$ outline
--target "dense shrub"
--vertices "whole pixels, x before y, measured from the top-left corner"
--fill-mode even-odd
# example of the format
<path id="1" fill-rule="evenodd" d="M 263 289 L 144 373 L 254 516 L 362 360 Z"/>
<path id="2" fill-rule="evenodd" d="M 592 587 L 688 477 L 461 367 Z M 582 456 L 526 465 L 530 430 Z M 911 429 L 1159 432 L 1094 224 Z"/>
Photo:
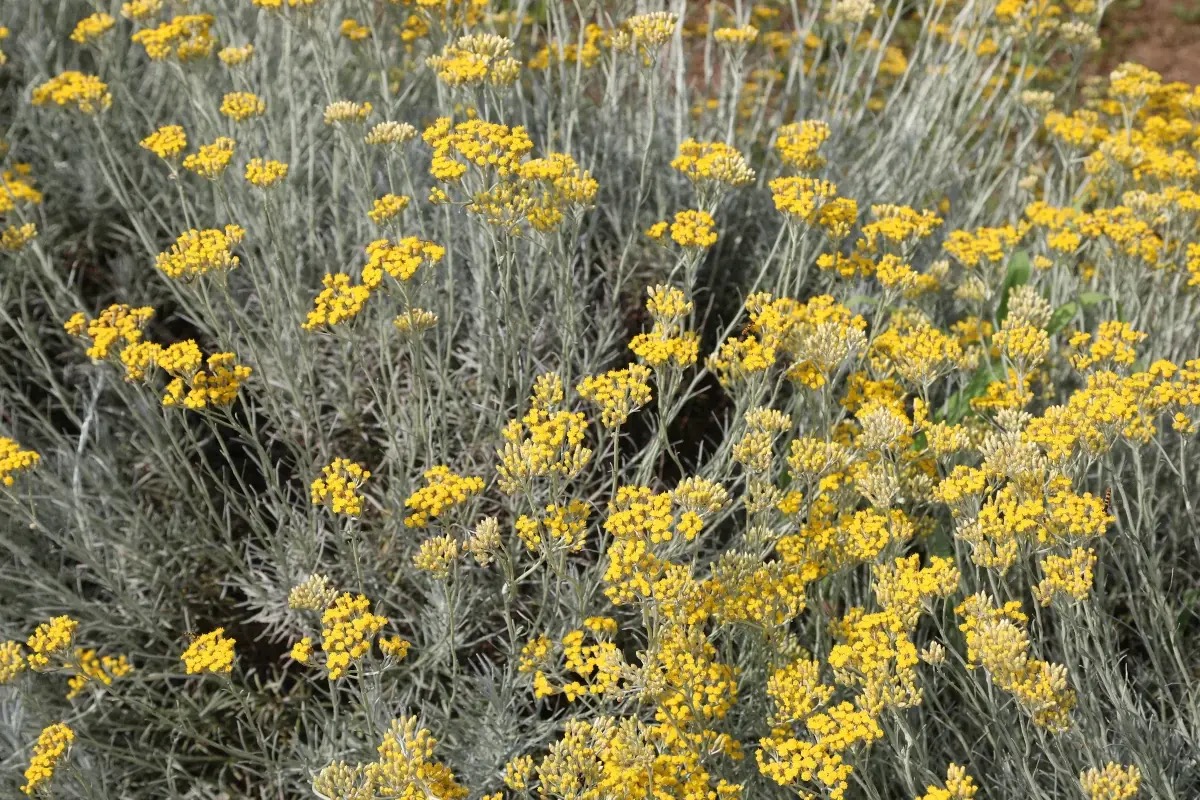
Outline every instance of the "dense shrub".
<path id="1" fill-rule="evenodd" d="M 1200 405 L 1200 91 L 1127 63 L 1103 80 L 1080 79 L 1103 9 L 1092 0 L 870 3 L 407 0 L 36 0 L 3 5 L 0 71 L 0 546 L 0 792 L 70 797 L 706 798 L 1192 798 L 1200 796 L 1200 546 L 1193 507 Z"/>

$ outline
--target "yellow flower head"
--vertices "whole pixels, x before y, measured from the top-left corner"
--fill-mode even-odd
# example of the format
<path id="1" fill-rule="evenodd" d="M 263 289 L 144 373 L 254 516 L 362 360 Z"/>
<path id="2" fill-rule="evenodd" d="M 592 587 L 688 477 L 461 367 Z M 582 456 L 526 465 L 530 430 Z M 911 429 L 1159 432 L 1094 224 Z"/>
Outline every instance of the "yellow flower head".
<path id="1" fill-rule="evenodd" d="M 427 485 L 417 490 L 405 500 L 405 507 L 413 511 L 403 520 L 406 527 L 423 528 L 454 506 L 463 504 L 472 496 L 482 491 L 484 487 L 483 479 L 473 476 L 461 476 L 451 471 L 447 466 L 440 465 L 427 470 L 423 475 Z"/>
<path id="2" fill-rule="evenodd" d="M 323 468 L 322 476 L 314 480 L 311 487 L 311 497 L 313 505 L 328 505 L 334 513 L 356 516 L 362 512 L 365 498 L 357 490 L 372 474 L 361 465 L 343 458 L 335 458 L 331 464 Z"/>
<path id="3" fill-rule="evenodd" d="M 63 723 L 57 723 L 44 728 L 36 741 L 30 764 L 24 774 L 26 783 L 21 787 L 21 791 L 27 795 L 31 796 L 43 789 L 45 784 L 51 780 L 58 764 L 66 755 L 70 745 L 74 741 L 75 735 L 71 728 Z"/>
<path id="4" fill-rule="evenodd" d="M 753 182 L 756 173 L 749 166 L 745 158 L 735 147 L 719 142 L 702 143 L 690 138 L 680 144 L 677 157 L 671 162 L 671 167 L 680 172 L 693 183 L 715 183 L 735 187 L 742 186 Z"/>
<path id="5" fill-rule="evenodd" d="M 186 150 L 188 144 L 186 134 L 182 126 L 176 125 L 167 125 L 159 128 L 140 142 L 141 147 L 150 151 L 160 158 L 167 160 L 172 160 L 176 158 Z"/>
<path id="6" fill-rule="evenodd" d="M 200 147 L 198 152 L 188 155 L 183 162 L 184 168 L 205 179 L 214 180 L 220 176 L 228 166 L 232 159 L 236 145 L 233 139 L 226 137 L 219 137 L 211 143 Z"/>
<path id="7" fill-rule="evenodd" d="M 286 178 L 289 170 L 289 165 L 280 161 L 257 158 L 253 158 L 247 164 L 244 175 L 247 182 L 256 187 L 265 189 L 274 187 Z"/>
<path id="8" fill-rule="evenodd" d="M 229 46 L 222 49 L 217 54 L 219 59 L 226 67 L 233 68 L 247 63 L 252 59 L 255 49 L 253 44 L 249 44 L 238 47 L 236 46 Z"/>
<path id="9" fill-rule="evenodd" d="M 35 88 L 32 94 L 32 103 L 36 106 L 54 104 L 63 107 L 73 107 L 81 113 L 91 115 L 107 109 L 111 106 L 112 98 L 107 85 L 96 76 L 71 70 L 64 72 Z"/>
<path id="10" fill-rule="evenodd" d="M 64 659 L 72 643 L 79 622 L 67 616 L 59 616 L 39 625 L 26 642 L 31 652 L 27 659 L 29 667 L 36 670 L 46 669 L 51 666 L 51 659 Z"/>
<path id="11" fill-rule="evenodd" d="M 232 253 L 232 248 L 241 242 L 245 232 L 239 225 L 228 225 L 223 229 L 190 230 L 180 235 L 170 250 L 158 255 L 156 265 L 164 274 L 173 279 L 189 279 L 201 276 L 211 271 L 222 271 L 236 268 L 240 263 L 240 259 Z"/>
<path id="12" fill-rule="evenodd" d="M 71 41 L 80 44 L 88 44 L 94 42 L 114 27 L 116 21 L 110 14 L 99 12 L 88 16 L 79 21 L 70 36 Z"/>
<path id="13" fill-rule="evenodd" d="M 373 110 L 372 104 L 368 102 L 358 103 L 345 100 L 339 100 L 328 105 L 324 111 L 323 118 L 325 125 L 359 124 L 363 123 Z"/>
<path id="14" fill-rule="evenodd" d="M 369 651 L 375 637 L 389 621 L 386 617 L 371 613 L 369 599 L 362 595 L 355 596 L 344 592 L 322 614 L 322 649 L 325 654 L 325 664 L 330 681 L 339 679 L 350 665 L 365 656 Z"/>
<path id="15" fill-rule="evenodd" d="M 254 372 L 251 367 L 238 363 L 234 353 L 214 353 L 207 358 L 206 369 L 191 372 L 176 376 L 166 388 L 162 401 L 164 407 L 182 406 L 191 410 L 199 410 L 208 407 L 230 406 L 235 400 L 240 387 Z M 159 365 L 170 371 L 161 361 Z"/>
<path id="16" fill-rule="evenodd" d="M 211 55 L 217 41 L 211 36 L 211 29 L 215 19 L 212 14 L 191 14 L 176 16 L 154 28 L 146 28 L 134 33 L 131 38 L 133 42 L 143 46 L 148 57 L 152 60 L 160 61 L 173 57 L 182 63 Z"/>
<path id="17" fill-rule="evenodd" d="M 252 117 L 261 116 L 266 112 L 266 103 L 261 97 L 249 92 L 232 92 L 224 95 L 220 108 L 220 113 L 236 122 L 241 122 Z"/>
<path id="18" fill-rule="evenodd" d="M 235 640 L 224 636 L 224 628 L 218 628 L 194 639 L 181 656 L 187 675 L 209 673 L 223 675 L 227 675 L 232 671 Z"/>
<path id="19" fill-rule="evenodd" d="M 615 429 L 623 425 L 631 413 L 646 405 L 651 400 L 651 391 L 648 383 L 651 373 L 650 368 L 632 363 L 625 369 L 610 371 L 601 375 L 587 377 L 577 385 L 576 390 L 581 398 L 593 403 L 601 409 L 601 421 L 605 428 Z"/>
<path id="20" fill-rule="evenodd" d="M 40 455 L 34 451 L 22 449 L 16 441 L 5 437 L 0 437 L 0 484 L 11 487 L 14 483 L 13 475 L 18 472 L 34 469 L 40 460 Z"/>
<path id="21" fill-rule="evenodd" d="M 334 326 L 351 319 L 360 313 L 371 293 L 371 289 L 364 285 L 352 285 L 350 276 L 344 273 L 326 274 L 322 280 L 324 288 L 314 301 L 314 307 L 301 327 L 305 330 L 315 330 L 325 326 Z"/>
<path id="22" fill-rule="evenodd" d="M 445 46 L 439 54 L 429 57 L 426 62 L 435 72 L 439 80 L 452 87 L 467 87 L 487 84 L 500 87 L 512 85 L 520 75 L 520 62 L 510 56 L 513 45 L 512 40 L 493 34 L 468 34 Z"/>
<path id="23" fill-rule="evenodd" d="M 382 225 L 398 216 L 409 204 L 411 200 L 408 196 L 389 193 L 375 200 L 371 209 L 368 213 L 368 217 L 377 225 Z"/>

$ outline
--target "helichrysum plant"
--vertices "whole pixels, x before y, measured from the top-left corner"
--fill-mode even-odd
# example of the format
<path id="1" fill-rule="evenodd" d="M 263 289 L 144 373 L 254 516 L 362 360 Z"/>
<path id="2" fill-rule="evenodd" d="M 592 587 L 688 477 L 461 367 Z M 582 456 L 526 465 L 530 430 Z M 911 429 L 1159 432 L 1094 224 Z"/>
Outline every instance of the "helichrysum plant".
<path id="1" fill-rule="evenodd" d="M 45 0 L 0 8 L 0 796 L 524 800 L 891 800 L 1200 798 L 1200 548 L 1196 535 L 1200 412 L 1200 89 L 1127 62 L 1104 74 L 1093 59 L 1107 3 L 823 0 L 814 3 L 512 2 L 488 0 Z"/>

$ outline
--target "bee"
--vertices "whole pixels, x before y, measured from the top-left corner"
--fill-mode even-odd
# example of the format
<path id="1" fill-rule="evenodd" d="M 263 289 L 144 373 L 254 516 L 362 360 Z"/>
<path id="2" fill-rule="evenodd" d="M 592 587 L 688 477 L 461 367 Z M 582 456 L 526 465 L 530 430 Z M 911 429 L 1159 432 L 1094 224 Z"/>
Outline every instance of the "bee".
<path id="1" fill-rule="evenodd" d="M 1103 497 L 1103 508 L 1106 516 L 1112 516 L 1112 487 L 1106 487 Z"/>

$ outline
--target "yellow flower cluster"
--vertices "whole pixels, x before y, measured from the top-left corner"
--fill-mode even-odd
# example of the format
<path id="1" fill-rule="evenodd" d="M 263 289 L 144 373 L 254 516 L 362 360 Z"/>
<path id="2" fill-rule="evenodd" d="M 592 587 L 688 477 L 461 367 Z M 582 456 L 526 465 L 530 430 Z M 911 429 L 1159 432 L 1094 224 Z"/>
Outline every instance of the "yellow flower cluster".
<path id="1" fill-rule="evenodd" d="M 948 597 L 957 590 L 960 576 L 954 560 L 932 555 L 928 568 L 920 568 L 920 558 L 916 553 L 907 557 L 898 558 L 891 564 L 876 565 L 872 571 L 874 582 L 874 593 L 881 606 L 892 612 L 907 630 L 913 630 L 923 607 L 934 597 Z"/>
<path id="2" fill-rule="evenodd" d="M 646 308 L 654 321 L 650 332 L 635 335 L 629 342 L 629 349 L 656 370 L 671 364 L 678 368 L 688 367 L 697 361 L 700 340 L 696 333 L 685 329 L 684 322 L 692 312 L 694 306 L 680 289 L 664 285 L 649 287 Z"/>
<path id="3" fill-rule="evenodd" d="M 439 54 L 429 57 L 427 63 L 435 72 L 439 80 L 452 87 L 474 87 L 486 84 L 499 87 L 509 86 L 518 79 L 520 72 L 520 62 L 510 56 L 514 42 L 509 39 L 493 34 L 484 33 L 465 35 L 446 45 Z"/>
<path id="4" fill-rule="evenodd" d="M 1035 724 L 1056 734 L 1064 732 L 1072 726 L 1070 714 L 1076 703 L 1075 692 L 1068 687 L 1065 666 L 1031 658 L 1029 638 L 1023 626 L 1026 618 L 1016 600 L 998 609 L 991 598 L 982 593 L 970 596 L 954 610 L 964 620 L 959 626 L 966 636 L 969 666 L 982 666 L 996 685 L 1010 693 L 1032 717 Z"/>
<path id="5" fill-rule="evenodd" d="M 837 186 L 831 182 L 802 176 L 790 176 L 772 179 L 769 184 L 776 209 L 792 218 L 812 224 L 820 224 L 824 217 L 823 212 L 826 206 L 837 199 Z M 854 211 L 857 215 L 857 205 Z"/>
<path id="6" fill-rule="evenodd" d="M 327 274 L 323 279 L 324 288 L 314 300 L 314 307 L 301 327 L 306 330 L 314 330 L 326 326 L 334 326 L 353 318 L 361 312 L 373 292 L 381 287 L 384 273 L 401 282 L 406 282 L 440 262 L 445 254 L 445 249 L 439 245 L 413 237 L 407 237 L 399 240 L 379 239 L 366 246 L 367 264 L 362 268 L 362 284 L 354 284 L 346 273 Z M 415 313 L 419 309 L 410 309 L 408 313 Z"/>
<path id="7" fill-rule="evenodd" d="M 264 189 L 273 187 L 285 179 L 289 170 L 289 165 L 281 161 L 258 158 L 254 158 L 247 163 L 244 174 L 246 181 L 256 187 Z"/>
<path id="8" fill-rule="evenodd" d="M 1070 363 L 1078 370 L 1083 371 L 1098 365 L 1115 367 L 1132 365 L 1136 359 L 1135 346 L 1146 339 L 1147 334 L 1133 329 L 1128 323 L 1113 320 L 1101 322 L 1094 336 L 1086 332 L 1079 332 L 1071 336 L 1068 343 L 1077 353 L 1070 358 Z"/>
<path id="9" fill-rule="evenodd" d="M 175 376 L 165 389 L 162 402 L 165 407 L 182 406 L 193 411 L 209 407 L 230 406 L 234 401 L 241 386 L 252 374 L 252 367 L 237 363 L 235 354 L 226 352 L 212 354 L 206 359 L 206 370 L 195 370 L 189 365 L 185 374 L 175 374 L 176 369 L 160 358 L 157 365 Z M 162 352 L 169 356 L 170 347 Z"/>
<path id="10" fill-rule="evenodd" d="M 325 665 L 330 680 L 338 680 L 352 663 L 356 662 L 368 653 L 375 637 L 389 621 L 386 617 L 371 613 L 369 599 L 362 595 L 355 596 L 345 592 L 336 598 L 334 602 L 322 615 L 322 649 L 325 654 Z"/>
<path id="11" fill-rule="evenodd" d="M 900 320 L 877 336 L 871 345 L 870 354 L 873 367 L 882 374 L 894 376 L 925 393 L 935 381 L 959 369 L 969 369 L 974 365 L 971 356 L 965 352 L 957 339 L 921 319 Z"/>
<path id="12" fill-rule="evenodd" d="M 224 229 L 190 230 L 180 235 L 169 251 L 158 254 L 155 265 L 168 277 L 175 279 L 192 279 L 214 271 L 223 271 L 235 268 L 240 264 L 240 259 L 232 253 L 232 248 L 241 242 L 246 231 L 238 225 L 226 225 Z"/>
<path id="13" fill-rule="evenodd" d="M 59 762 L 65 757 L 69 748 L 75 737 L 74 731 L 64 723 L 55 723 L 42 730 L 35 744 L 30 764 L 24 773 L 25 783 L 20 790 L 27 795 L 31 796 L 44 790 L 45 785 L 51 780 Z"/>
<path id="14" fill-rule="evenodd" d="M 802 173 L 813 173 L 825 165 L 825 160 L 818 152 L 821 146 L 831 136 L 831 130 L 828 124 L 820 120 L 806 120 L 787 124 L 776 131 L 775 149 L 784 164 Z"/>
<path id="15" fill-rule="evenodd" d="M 11 683 L 28 667 L 20 642 L 8 640 L 0 643 L 0 686 Z"/>
<path id="16" fill-rule="evenodd" d="M 419 334 L 435 327 L 439 319 L 437 315 L 425 309 L 415 307 L 407 310 L 393 319 L 393 325 L 401 334 L 406 336 Z"/>
<path id="17" fill-rule="evenodd" d="M 1080 783 L 1089 800 L 1130 800 L 1138 794 L 1141 778 L 1141 771 L 1134 765 L 1125 766 L 1110 762 L 1102 769 L 1087 769 L 1080 774 Z"/>
<path id="18" fill-rule="evenodd" d="M 409 204 L 411 200 L 408 196 L 389 193 L 376 199 L 368 213 L 368 217 L 377 225 L 382 225 L 398 216 Z"/>
<path id="19" fill-rule="evenodd" d="M 121 5 L 121 14 L 124 18 L 137 21 L 146 19 L 158 13 L 161 9 L 163 0 L 128 0 Z"/>
<path id="20" fill-rule="evenodd" d="M 811 714 L 803 719 L 802 731 L 796 731 L 804 738 L 795 738 L 792 730 L 786 728 L 760 740 L 760 749 L 755 753 L 760 772 L 780 785 L 793 786 L 799 783 L 817 782 L 832 800 L 842 800 L 848 787 L 848 779 L 854 769 L 845 761 L 848 754 L 860 745 L 867 745 L 883 736 L 883 731 L 871 714 L 848 701 Z M 801 728 L 797 723 L 791 728 Z"/>
<path id="21" fill-rule="evenodd" d="M 344 100 L 338 100 L 325 107 L 323 114 L 323 124 L 330 125 L 359 124 L 364 123 L 373 111 L 373 105 L 369 102 L 360 103 Z"/>
<path id="22" fill-rule="evenodd" d="M 323 468 L 321 477 L 314 480 L 311 486 L 311 500 L 314 505 L 328 505 L 335 514 L 357 516 L 362 512 L 365 498 L 357 491 L 372 475 L 361 464 L 342 458 L 335 458 L 333 462 Z"/>
<path id="23" fill-rule="evenodd" d="M 216 19 L 210 14 L 190 14 L 176 16 L 154 28 L 146 28 L 134 33 L 131 38 L 134 43 L 142 45 L 147 55 L 151 60 L 160 61 L 175 57 L 180 63 L 206 57 L 211 54 L 217 43 L 210 31 Z"/>
<path id="24" fill-rule="evenodd" d="M 266 111 L 266 103 L 262 98 L 250 92 L 232 92 L 224 95 L 219 110 L 221 114 L 237 122 L 241 122 L 252 117 L 262 116 Z"/>
<path id="25" fill-rule="evenodd" d="M 246 64 L 252 59 L 255 49 L 253 43 L 241 46 L 228 46 L 220 50 L 217 55 L 219 60 L 227 67 L 232 68 Z"/>
<path id="26" fill-rule="evenodd" d="M 958 230 L 949 233 L 943 247 L 945 251 L 956 259 L 968 270 L 983 268 L 990 265 L 999 265 L 1006 262 L 1029 230 L 1029 225 L 1022 223 L 1017 225 L 1008 225 L 1000 227 L 982 227 L 972 231 Z"/>
<path id="27" fill-rule="evenodd" d="M 589 206 L 598 189 L 597 182 L 566 153 L 550 153 L 544 158 L 524 160 L 534 146 L 524 128 L 507 126 L 475 119 L 454 125 L 449 118 L 439 118 L 424 132 L 423 138 L 432 147 L 431 174 L 438 180 L 469 193 L 464 204 L 467 211 L 480 216 L 488 223 L 515 235 L 526 221 L 538 231 L 549 231 L 562 223 L 568 212 L 576 212 Z M 430 196 L 433 203 L 449 202 L 447 191 L 436 186 Z M 472 164 L 480 173 L 463 183 Z"/>
<path id="28" fill-rule="evenodd" d="M 720 511 L 728 503 L 728 496 L 723 487 L 706 480 L 694 477 L 682 480 L 674 492 L 656 493 L 644 486 L 621 486 L 610 502 L 604 528 L 614 539 L 607 552 L 608 563 L 603 577 L 608 586 L 604 592 L 615 605 L 626 604 L 652 595 L 655 585 L 667 570 L 668 563 L 653 551 L 677 538 L 683 541 L 693 541 L 702 529 L 705 518 Z"/>
<path id="29" fill-rule="evenodd" d="M 787 298 L 774 298 L 766 293 L 758 293 L 746 298 L 750 321 L 741 337 L 726 340 L 706 362 L 723 386 L 729 387 L 766 374 L 782 357 L 790 363 L 784 375 L 796 384 L 812 389 L 821 389 L 839 367 L 864 348 L 866 321 L 827 295 L 819 295 L 802 304 Z"/>
<path id="30" fill-rule="evenodd" d="M 859 704 L 873 712 L 891 708 L 906 708 L 920 704 L 923 694 L 917 683 L 915 668 L 919 661 L 917 648 L 910 638 L 911 633 L 894 609 L 886 608 L 882 612 L 869 613 L 858 607 L 853 607 L 842 619 L 830 626 L 837 642 L 830 651 L 828 661 L 837 683 L 851 687 L 862 686 Z"/>
<path id="31" fill-rule="evenodd" d="M 114 347 L 125 347 L 139 343 L 143 337 L 142 329 L 154 315 L 154 310 L 149 307 L 134 308 L 124 304 L 115 304 L 110 306 L 97 317 L 89 320 L 83 312 L 77 312 L 64 324 L 64 328 L 69 334 L 91 340 L 85 354 L 95 361 L 106 359 Z"/>
<path id="32" fill-rule="evenodd" d="M 70 70 L 62 73 L 34 88 L 31 100 L 36 107 L 52 103 L 61 107 L 73 107 L 81 113 L 91 115 L 107 109 L 112 105 L 112 98 L 107 85 L 96 76 Z"/>
<path id="33" fill-rule="evenodd" d="M 605 48 L 611 44 L 611 33 L 596 23 L 587 23 L 578 41 L 573 39 L 565 42 L 553 40 L 544 46 L 525 64 L 529 70 L 546 70 L 553 65 L 562 64 L 578 65 L 584 69 L 589 69 L 595 66 Z"/>
<path id="34" fill-rule="evenodd" d="M 15 480 L 13 476 L 15 473 L 32 469 L 39 463 L 41 456 L 35 451 L 22 449 L 16 441 L 6 437 L 0 437 L 0 485 L 13 487 Z"/>
<path id="35" fill-rule="evenodd" d="M 344 38 L 352 42 L 361 42 L 371 37 L 371 29 L 368 27 L 351 18 L 347 18 L 342 21 L 339 27 L 339 34 Z"/>
<path id="36" fill-rule="evenodd" d="M 443 800 L 464 800 L 470 792 L 456 781 L 451 770 L 434 757 L 436 741 L 427 729 L 421 728 L 416 718 L 406 716 L 392 721 L 378 749 L 379 761 L 352 767 L 342 762 L 336 762 L 323 769 L 313 780 L 313 788 L 320 796 L 343 798 L 402 798 L 409 800 L 425 797 Z"/>
<path id="37" fill-rule="evenodd" d="M 731 47 L 747 47 L 755 42 L 759 35 L 759 30 L 754 26 L 749 24 L 739 27 L 726 27 L 718 28 L 713 31 L 713 38 L 720 44 Z"/>
<path id="38" fill-rule="evenodd" d="M 410 650 L 411 646 L 410 642 L 396 635 L 384 637 L 379 638 L 379 647 L 384 656 L 398 661 L 406 658 Z"/>
<path id="39" fill-rule="evenodd" d="M 79 623 L 68 616 L 59 616 L 39 625 L 28 639 L 26 644 L 32 652 L 25 658 L 29 668 L 36 670 L 50 669 L 52 659 L 61 661 L 66 659 Z"/>
<path id="40" fill-rule="evenodd" d="M 115 19 L 107 13 L 97 12 L 82 19 L 77 23 L 69 38 L 77 44 L 88 44 L 97 40 L 115 26 Z"/>
<path id="41" fill-rule="evenodd" d="M 610 371 L 600 375 L 586 377 L 575 387 L 579 397 L 600 407 L 602 426 L 614 431 L 625 423 L 630 414 L 651 401 L 651 390 L 648 383 L 651 373 L 650 368 L 633 363 L 624 369 Z"/>
<path id="42" fill-rule="evenodd" d="M 620 651 L 603 630 L 597 630 L 596 618 L 589 618 L 588 630 L 596 635 L 600 640 L 591 644 L 585 644 L 587 633 L 583 630 L 572 630 L 562 638 L 564 669 L 574 673 L 574 679 L 563 684 L 560 691 L 570 703 L 583 696 L 603 696 L 614 692 L 618 687 L 622 672 L 626 665 Z"/>
<path id="43" fill-rule="evenodd" d="M 559 408 L 566 397 L 561 379 L 556 373 L 547 373 L 536 379 L 530 399 L 530 409 L 522 418 L 509 420 L 502 433 L 506 443 L 498 452 L 498 484 L 501 491 L 510 494 L 526 491 L 536 478 L 553 476 L 562 479 L 570 479 L 579 473 L 592 457 L 592 450 L 583 445 L 588 425 L 583 412 L 572 412 Z"/>
<path id="44" fill-rule="evenodd" d="M 170 161 L 176 158 L 186 150 L 188 142 L 184 128 L 179 125 L 166 125 L 159 128 L 140 142 L 141 147 L 150 151 L 160 158 Z"/>
<path id="45" fill-rule="evenodd" d="M 405 507 L 412 510 L 404 519 L 405 527 L 423 528 L 455 506 L 464 504 L 470 497 L 482 491 L 484 487 L 482 478 L 474 476 L 461 476 L 453 472 L 446 465 L 439 465 L 423 472 L 426 485 L 418 489 L 405 500 Z"/>
<path id="46" fill-rule="evenodd" d="M 315 330 L 324 326 L 333 326 L 354 318 L 363 308 L 371 293 L 371 289 L 364 285 L 351 283 L 351 277 L 344 273 L 326 274 L 322 280 L 324 288 L 314 300 L 314 309 L 308 313 L 306 320 L 301 327 L 305 330 Z"/>
<path id="47" fill-rule="evenodd" d="M 515 528 L 519 538 L 531 552 L 540 553 L 545 550 L 561 548 L 571 552 L 579 552 L 586 543 L 586 533 L 587 521 L 591 513 L 591 506 L 580 500 L 572 499 L 565 505 L 550 504 L 545 507 L 543 515 L 539 518 L 521 515 L 515 523 Z"/>
<path id="48" fill-rule="evenodd" d="M 207 674 L 228 675 L 232 670 L 234 658 L 234 646 L 237 640 L 224 636 L 224 628 L 218 628 L 210 632 L 197 637 L 191 642 L 181 656 L 187 674 Z"/>
<path id="49" fill-rule="evenodd" d="M 749 166 L 745 158 L 735 147 L 719 142 L 702 143 L 690 138 L 680 144 L 678 154 L 670 166 L 682 174 L 695 184 L 716 183 L 732 187 L 742 186 L 754 182 L 755 172 Z"/>
<path id="50" fill-rule="evenodd" d="M 327 576 L 316 573 L 309 576 L 290 590 L 288 598 L 288 607 L 292 609 L 321 612 L 331 604 L 338 595 L 338 590 L 331 585 Z"/>
<path id="51" fill-rule="evenodd" d="M 882 204 L 871 206 L 871 214 L 876 219 L 862 227 L 862 250 L 873 253 L 887 246 L 908 249 L 920 241 L 930 237 L 943 220 L 934 213 L 927 210 L 917 210 L 907 206 Z"/>
<path id="52" fill-rule="evenodd" d="M 453 567 L 462 553 L 456 539 L 450 533 L 423 540 L 413 559 L 413 564 L 417 569 L 427 573 L 437 580 L 444 580 L 448 578 Z"/>
<path id="53" fill-rule="evenodd" d="M 649 65 L 659 49 L 673 36 L 679 24 L 679 16 L 668 12 L 649 12 L 627 18 L 621 25 L 619 30 L 613 35 L 612 44 L 616 50 L 633 50 L 641 56 L 645 64 Z"/>
<path id="54" fill-rule="evenodd" d="M 111 686 L 114 680 L 128 675 L 133 669 L 126 656 L 99 656 L 93 649 L 76 649 L 71 666 L 78 672 L 69 679 L 67 699 L 73 699 L 81 694 L 86 687 L 94 683 Z"/>
<path id="55" fill-rule="evenodd" d="M 978 791 L 978 787 L 963 767 L 952 763 L 948 766 L 944 786 L 940 787 L 933 785 L 928 786 L 925 794 L 915 800 L 973 800 Z"/>
<path id="56" fill-rule="evenodd" d="M 373 126 L 364 137 L 364 141 L 368 144 L 377 146 L 386 145 L 398 146 L 412 140 L 416 137 L 417 131 L 412 125 L 393 121 L 384 121 Z"/>
<path id="57" fill-rule="evenodd" d="M 218 137 L 212 143 L 201 146 L 198 151 L 185 157 L 182 164 L 184 168 L 207 180 L 216 180 L 225 170 L 231 161 L 235 151 L 236 143 L 233 139 L 226 137 Z"/>
<path id="58" fill-rule="evenodd" d="M 301 664 L 308 664 L 312 655 L 312 641 L 311 637 L 305 636 L 293 644 L 289 654 L 292 659 Z"/>
<path id="59" fill-rule="evenodd" d="M 520 199 L 517 209 L 508 209 L 510 213 L 516 210 L 538 231 L 549 231 L 561 224 L 567 211 L 577 211 L 590 207 L 598 189 L 598 184 L 588 171 L 581 168 L 570 155 L 563 153 L 550 153 L 546 157 L 528 160 L 517 168 L 516 175 L 519 180 L 516 189 L 516 194 Z"/>
<path id="60" fill-rule="evenodd" d="M 28 164 L 17 164 L 11 169 L 0 172 L 0 214 L 10 212 L 24 205 L 36 205 L 41 204 L 43 198 L 41 193 L 35 189 L 27 178 L 31 172 Z"/>
<path id="61" fill-rule="evenodd" d="M 660 221 L 651 226 L 645 233 L 651 238 L 658 240 L 669 232 L 672 240 L 680 246 L 686 248 L 707 249 L 717 242 L 718 238 L 713 217 L 707 211 L 688 209 L 676 213 L 672 222 Z"/>
<path id="62" fill-rule="evenodd" d="M 474 119 L 455 124 L 446 116 L 435 121 L 423 134 L 423 139 L 433 150 L 431 173 L 437 180 L 444 182 L 458 181 L 467 173 L 469 164 L 484 170 L 493 170 L 502 179 L 515 172 L 523 157 L 532 150 L 533 144 L 525 129 Z"/>
<path id="63" fill-rule="evenodd" d="M 372 291 L 380 286 L 384 272 L 400 282 L 406 282 L 413 278 L 422 266 L 431 267 L 441 261 L 445 254 L 445 248 L 428 241 L 421 240 L 416 237 L 408 237 L 395 241 L 384 239 L 375 240 L 366 246 L 368 261 L 362 272 L 363 285 Z"/>
<path id="64" fill-rule="evenodd" d="M 1078 602 L 1086 600 L 1091 590 L 1093 582 L 1093 571 L 1096 561 L 1096 555 L 1094 549 L 1077 547 L 1072 549 L 1068 556 L 1048 555 L 1043 561 L 1041 566 L 1045 576 L 1040 583 L 1032 587 L 1033 598 L 1042 606 L 1049 606 L 1056 595 L 1066 595 Z"/>

